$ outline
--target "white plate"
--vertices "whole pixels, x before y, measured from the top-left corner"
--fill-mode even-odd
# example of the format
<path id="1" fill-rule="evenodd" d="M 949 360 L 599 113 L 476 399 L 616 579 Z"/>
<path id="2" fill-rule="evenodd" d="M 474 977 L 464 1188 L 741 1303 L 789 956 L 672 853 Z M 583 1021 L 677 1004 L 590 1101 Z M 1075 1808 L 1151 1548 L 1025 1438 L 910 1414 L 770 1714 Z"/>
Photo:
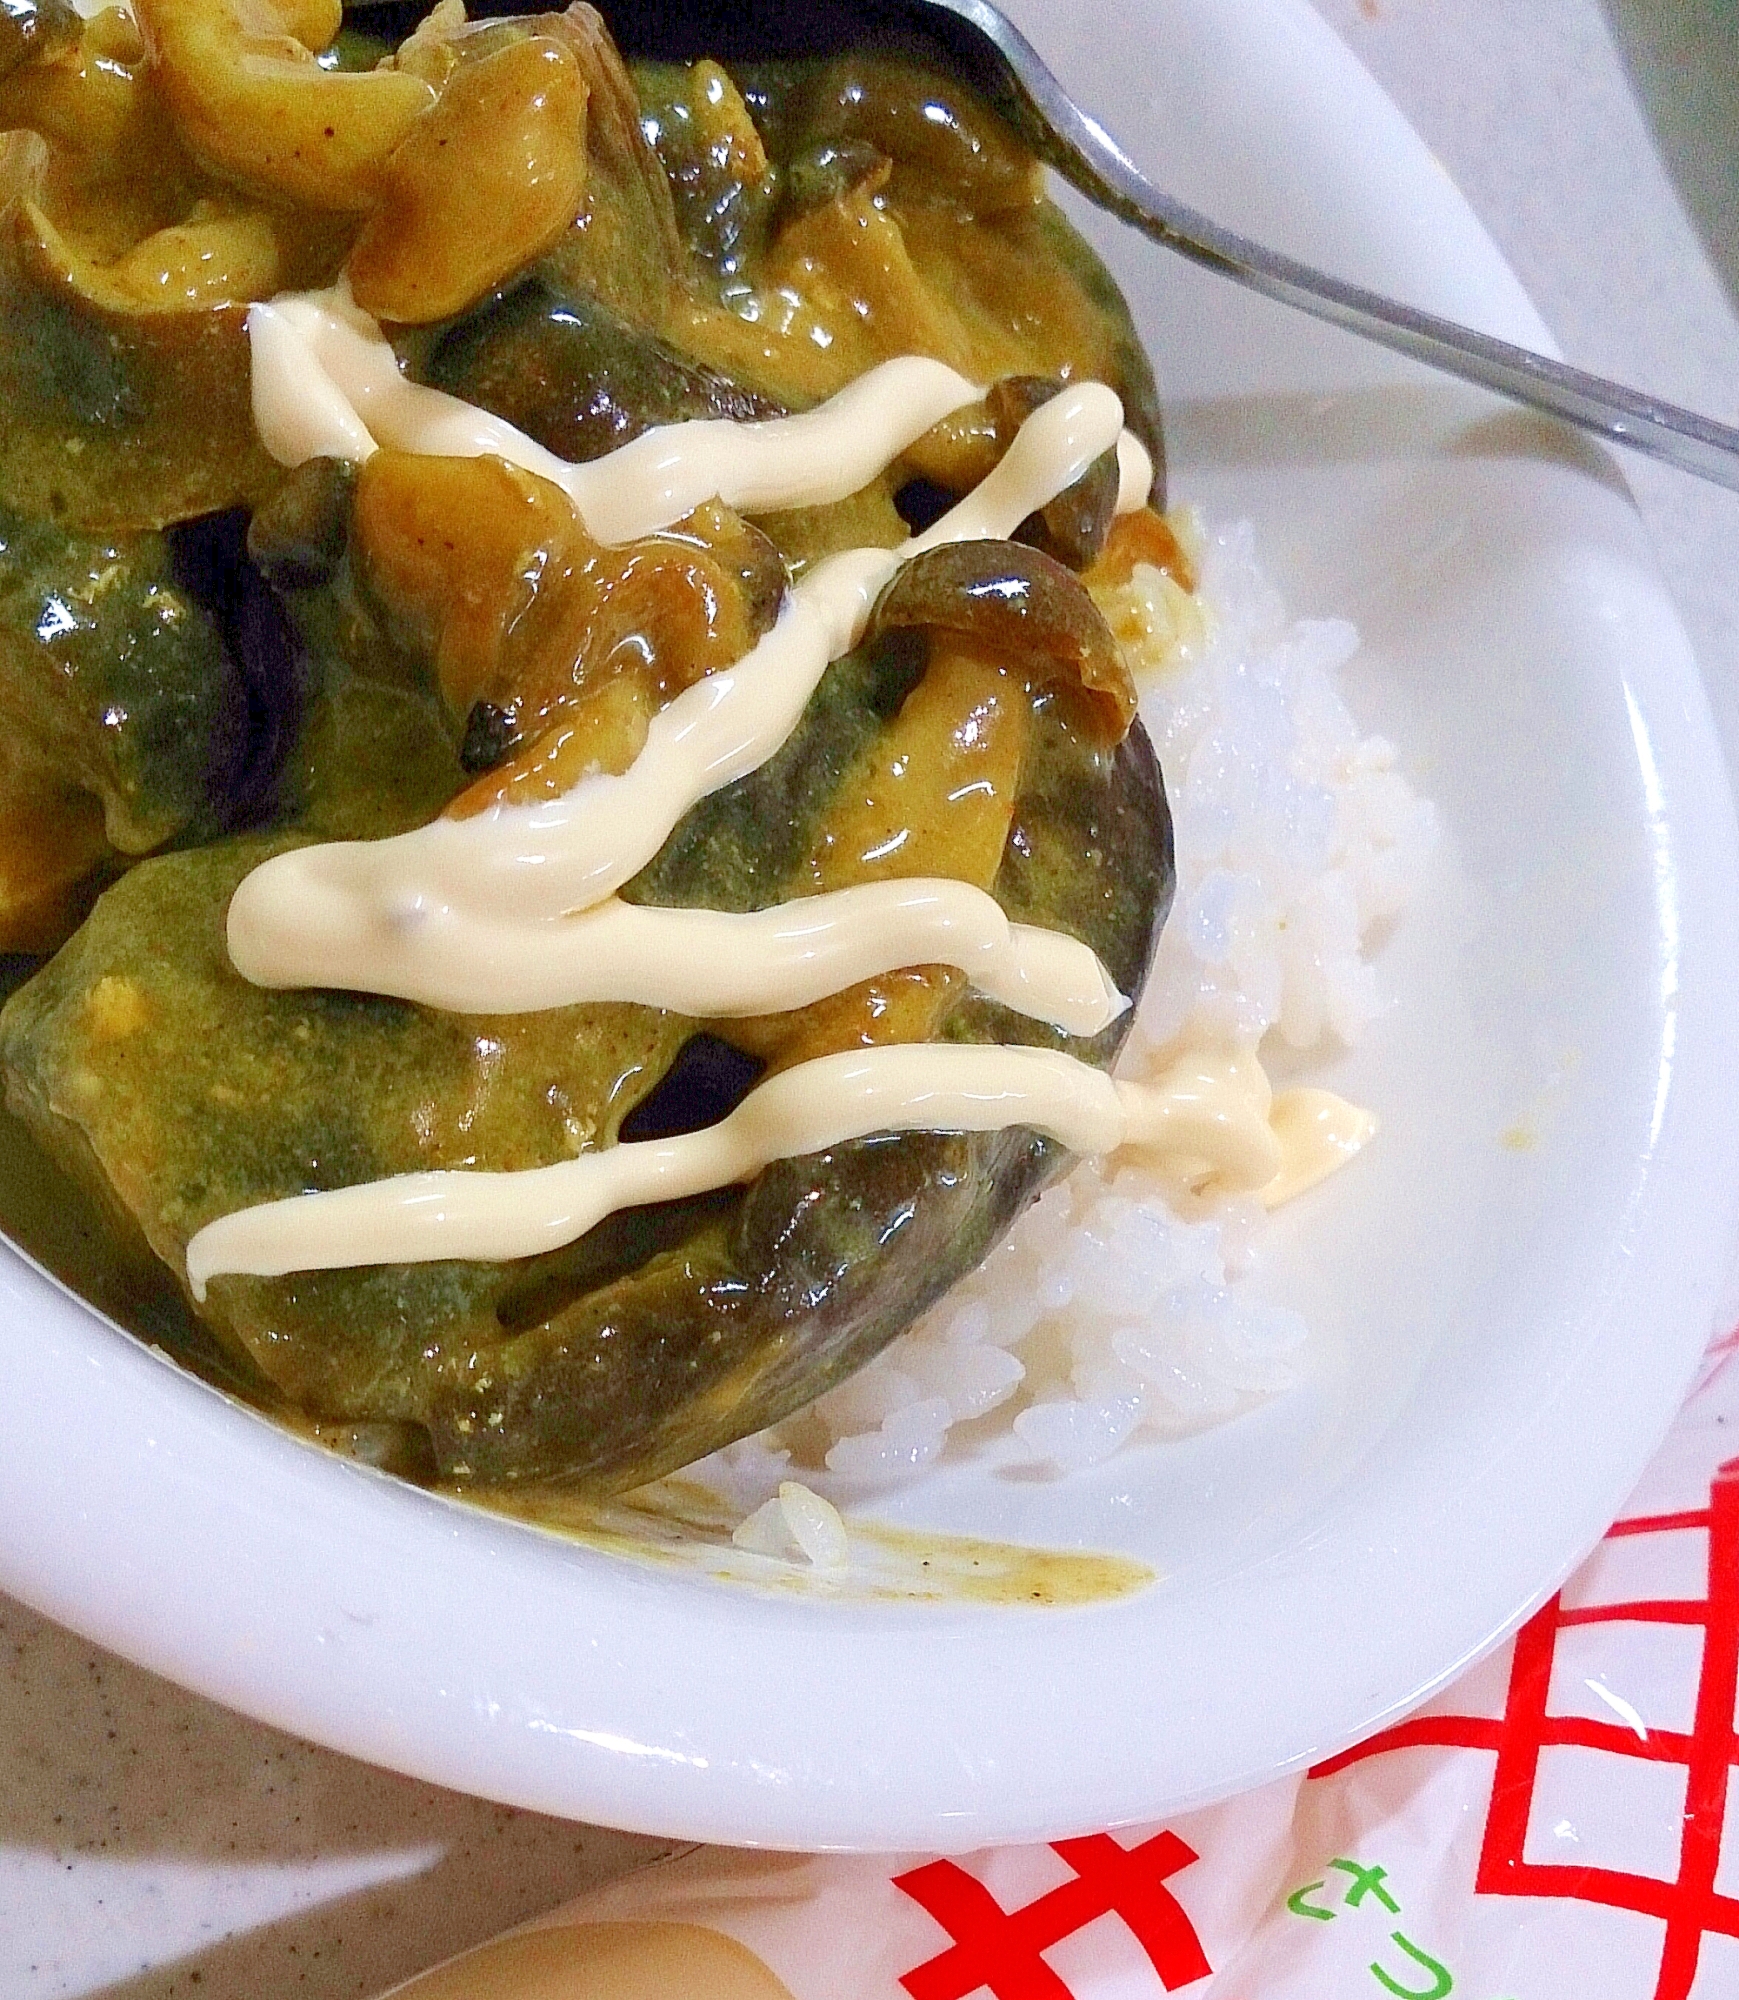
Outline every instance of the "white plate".
<path id="1" fill-rule="evenodd" d="M 1398 1003 L 1333 1080 L 1383 1115 L 1380 1148 L 1280 1221 L 1274 1284 L 1327 1330 L 1342 1359 L 1307 1390 L 1187 1445 L 1138 1449 L 1065 1484 L 943 1470 L 883 1512 L 965 1532 L 1138 1555 L 1162 1580 L 1131 1600 L 1068 1612 L 818 1601 L 753 1593 L 556 1541 L 390 1483 L 297 1444 L 116 1334 L 16 1257 L 0 1261 L 0 1585 L 94 1639 L 252 1715 L 377 1762 L 525 1806 L 641 1829 L 734 1842 L 957 1848 L 1157 1816 L 1314 1759 L 1424 1697 L 1525 1614 L 1597 1536 L 1664 1430 L 1707 1335 L 1739 1196 L 1739 862 L 1730 795 L 1695 668 L 1612 466 L 1556 434 L 1242 295 L 1109 228 L 1096 228 L 1150 333 L 1168 393 L 1177 494 L 1256 520 L 1262 552 L 1297 611 L 1351 614 L 1367 638 L 1353 693 L 1361 718 L 1395 737 L 1447 825 L 1444 862 L 1384 960 Z M 1164 182 L 1228 221 L 1368 282 L 1532 343 L 1547 336 L 1490 242 L 1401 118 L 1301 0 L 1029 0 L 1015 9 L 1063 76 Z"/>

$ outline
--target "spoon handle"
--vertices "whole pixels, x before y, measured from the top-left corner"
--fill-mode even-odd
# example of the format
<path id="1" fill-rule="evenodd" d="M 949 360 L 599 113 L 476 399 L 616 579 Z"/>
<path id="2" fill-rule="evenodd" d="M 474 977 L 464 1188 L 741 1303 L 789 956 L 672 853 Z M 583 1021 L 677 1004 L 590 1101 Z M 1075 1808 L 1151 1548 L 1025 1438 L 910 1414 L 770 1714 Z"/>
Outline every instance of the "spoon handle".
<path id="1" fill-rule="evenodd" d="M 1432 366 L 1730 489 L 1739 490 L 1739 430 L 1529 350 L 1348 283 L 1243 238 L 1155 188 L 1106 132 L 1076 106 L 1017 29 L 984 0 L 927 0 L 932 16 L 945 9 L 994 43 L 1005 67 L 1003 78 L 980 73 L 1034 150 L 1091 200 L 1161 244 L 1260 293 Z"/>

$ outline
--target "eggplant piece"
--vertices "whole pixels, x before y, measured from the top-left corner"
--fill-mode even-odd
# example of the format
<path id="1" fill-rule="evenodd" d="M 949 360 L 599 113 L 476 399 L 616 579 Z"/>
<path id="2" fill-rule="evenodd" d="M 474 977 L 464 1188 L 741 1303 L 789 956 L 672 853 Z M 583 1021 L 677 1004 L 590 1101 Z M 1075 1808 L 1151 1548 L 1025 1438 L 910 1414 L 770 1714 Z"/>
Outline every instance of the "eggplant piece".
<path id="1" fill-rule="evenodd" d="M 574 463 L 598 458 L 656 426 L 709 417 L 756 421 L 785 413 L 782 404 L 687 356 L 581 288 L 559 289 L 547 274 L 535 274 L 500 300 L 446 328 L 416 371 L 420 379 L 488 410 L 525 431 L 553 453 Z"/>
<path id="2" fill-rule="evenodd" d="M 508 1265 L 452 1263 L 213 1281 L 206 1317 L 229 1351 L 305 1419 L 411 1472 L 460 1488 L 552 1482 L 598 1494 L 638 1484 L 780 1417 L 858 1368 L 973 1264 L 1065 1159 L 1053 1142 L 1019 1131 L 865 1140 L 768 1168 L 749 1187 L 612 1219 L 564 1253 Z M 220 1213 L 287 1193 L 432 1166 L 532 1167 L 617 1138 L 638 1107 L 665 1120 L 698 1024 L 644 1007 L 583 1007 L 512 1018 L 466 1018 L 347 994 L 262 991 L 242 982 L 226 960 L 222 917 L 236 881 L 286 836 L 177 853 L 142 865 L 106 895 L 76 937 L 0 1013 L 9 1102 L 58 1160 L 82 1174 L 176 1272 L 193 1231 Z M 1071 728 L 1054 689 L 1020 694 L 1023 755 L 995 891 L 1014 917 L 1064 926 L 1093 944 L 1125 992 L 1141 985 L 1172 883 L 1168 820 L 1155 760 L 1138 726 L 1114 749 Z M 696 806 L 628 893 L 642 900 L 753 909 L 792 893 L 818 841 L 905 717 L 926 674 L 924 634 L 899 629 L 833 666 L 787 746 L 757 773 Z M 1108 1064 L 1129 1017 L 1089 1043 L 1005 1014 L 949 975 L 930 994 L 935 1034 L 948 1038 L 1042 1041 Z M 753 1067 L 707 1061 L 702 1082 L 728 1102 Z M 744 1024 L 711 1024 L 717 1040 L 753 1059 Z"/>
<path id="3" fill-rule="evenodd" d="M 968 217 L 987 217 L 1042 200 L 1043 170 L 1015 134 L 972 87 L 925 64 L 887 53 L 864 53 L 825 60 L 740 65 L 738 73 L 771 155 L 784 164 L 814 147 L 871 149 L 893 163 L 892 195 L 903 201 L 943 204 Z"/>
<path id="4" fill-rule="evenodd" d="M 164 533 L 84 537 L 0 505 L 0 950 L 50 950 L 72 930 L 104 875 L 160 848 L 289 819 L 326 838 L 372 837 L 421 823 L 441 809 L 466 781 L 449 726 L 422 663 L 395 647 L 350 587 L 345 549 L 353 471 L 332 461 L 310 461 L 251 520 L 237 509 L 184 521 Z"/>
<path id="5" fill-rule="evenodd" d="M 293 758 L 280 783 L 300 831 L 322 839 L 378 839 L 424 823 L 444 809 L 472 774 L 428 658 L 403 645 L 356 579 L 351 543 L 358 468 L 333 459 L 314 459 L 290 474 L 247 524 L 246 555 L 292 630 L 304 664 L 305 711 Z"/>
<path id="6" fill-rule="evenodd" d="M 0 871 L 0 949 L 42 949 L 54 946 L 77 919 L 80 884 L 121 857 L 139 857 L 175 839 L 210 835 L 270 812 L 278 772 L 296 724 L 297 686 L 288 630 L 209 545 L 203 576 L 189 573 L 190 543 L 159 535 L 82 537 L 0 506 L 0 815 L 6 831 L 4 871 Z M 202 586 L 228 593 L 221 605 Z"/>
<path id="7" fill-rule="evenodd" d="M 224 649 L 227 728 L 211 744 L 207 759 L 205 831 L 222 832 L 263 825 L 281 818 L 290 801 L 284 780 L 303 726 L 312 676 L 311 665 L 279 598 L 249 556 L 249 519 L 240 509 L 182 523 L 167 532 L 175 578 L 218 623 Z"/>

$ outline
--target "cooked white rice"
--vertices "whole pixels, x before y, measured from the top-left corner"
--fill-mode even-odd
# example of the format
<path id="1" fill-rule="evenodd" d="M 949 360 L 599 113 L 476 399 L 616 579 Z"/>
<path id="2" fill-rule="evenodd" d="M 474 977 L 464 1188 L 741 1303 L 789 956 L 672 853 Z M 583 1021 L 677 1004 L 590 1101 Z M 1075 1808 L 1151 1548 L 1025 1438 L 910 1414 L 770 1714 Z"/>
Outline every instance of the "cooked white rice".
<path id="1" fill-rule="evenodd" d="M 1434 839 L 1434 814 L 1396 770 L 1393 746 L 1361 733 L 1340 692 L 1339 675 L 1359 643 L 1346 621 L 1291 621 L 1257 565 L 1247 523 L 1211 535 L 1184 523 L 1202 579 L 1195 599 L 1150 567 L 1102 602 L 1143 687 L 1142 713 L 1164 770 L 1176 835 L 1177 893 L 1121 1070 L 1140 1077 L 1180 1035 L 1251 1047 L 1272 1033 L 1299 1050 L 1355 1039 L 1381 1003 L 1363 943 L 1372 926 L 1405 905 Z M 756 1535 L 774 1532 L 775 1494 L 794 1474 L 837 1498 L 903 1480 L 933 1464 L 962 1424 L 973 1427 L 955 1448 L 1013 1434 L 1018 1452 L 1059 1473 L 1098 1462 L 1137 1433 L 1180 1434 L 1223 1420 L 1295 1384 L 1309 1364 L 1309 1330 L 1299 1314 L 1260 1299 L 1252 1284 L 1264 1212 L 1251 1199 L 1174 1202 L 1140 1167 L 1087 1161 L 1041 1197 L 982 1266 L 870 1365 L 794 1420 L 718 1453 L 695 1470 L 746 1508 L 762 1504 Z"/>

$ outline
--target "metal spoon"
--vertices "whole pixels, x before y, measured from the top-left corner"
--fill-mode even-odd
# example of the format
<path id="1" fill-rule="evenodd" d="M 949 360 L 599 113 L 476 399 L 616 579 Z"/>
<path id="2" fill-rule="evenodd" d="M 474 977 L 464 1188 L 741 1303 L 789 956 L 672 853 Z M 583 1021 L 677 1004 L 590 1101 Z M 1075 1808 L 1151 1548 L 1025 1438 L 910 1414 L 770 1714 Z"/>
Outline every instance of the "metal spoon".
<path id="1" fill-rule="evenodd" d="M 1097 204 L 1175 252 L 1257 291 L 1427 364 L 1734 490 L 1739 490 L 1739 429 L 1349 283 L 1243 238 L 1155 188 L 1102 127 L 1072 101 L 1026 39 L 988 0 L 892 0 L 886 11 L 907 16 L 947 47 L 1036 153 Z"/>
<path id="2" fill-rule="evenodd" d="M 1182 256 L 1260 293 L 1439 369 L 1728 488 L 1739 491 L 1739 429 L 1323 273 L 1234 233 L 1155 188 L 1102 127 L 1073 102 L 1018 29 L 987 0 L 890 0 L 887 11 L 908 16 L 946 46 L 1035 152 L 1096 204 Z"/>
<path id="3" fill-rule="evenodd" d="M 1739 430 L 1328 275 L 1229 231 L 1152 186 L 1103 127 L 1074 103 L 1019 30 L 986 0 L 604 0 L 605 16 L 624 53 L 677 60 L 711 54 L 724 60 L 820 53 L 887 45 L 943 57 L 983 93 L 1037 154 L 1093 202 L 1173 251 L 1261 293 L 1437 368 L 1726 487 L 1739 491 Z M 353 0 L 354 12 L 384 13 L 372 0 Z M 421 13 L 403 2 L 391 12 Z"/>

